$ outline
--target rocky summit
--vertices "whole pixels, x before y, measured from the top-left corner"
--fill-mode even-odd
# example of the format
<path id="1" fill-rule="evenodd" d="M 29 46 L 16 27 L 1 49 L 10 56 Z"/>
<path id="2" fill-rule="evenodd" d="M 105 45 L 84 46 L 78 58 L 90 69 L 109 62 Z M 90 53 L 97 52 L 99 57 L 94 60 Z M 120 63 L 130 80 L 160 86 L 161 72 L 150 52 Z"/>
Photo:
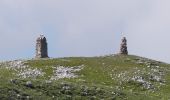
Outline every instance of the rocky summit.
<path id="1" fill-rule="evenodd" d="M 70 57 L 66 58 L 46 59 L 19 60 L 3 62 L 0 63 L 0 100 L 170 100 L 170 65 L 166 63 L 161 62 L 145 58 L 131 55 L 123 55 L 111 55 L 96 57 Z"/>

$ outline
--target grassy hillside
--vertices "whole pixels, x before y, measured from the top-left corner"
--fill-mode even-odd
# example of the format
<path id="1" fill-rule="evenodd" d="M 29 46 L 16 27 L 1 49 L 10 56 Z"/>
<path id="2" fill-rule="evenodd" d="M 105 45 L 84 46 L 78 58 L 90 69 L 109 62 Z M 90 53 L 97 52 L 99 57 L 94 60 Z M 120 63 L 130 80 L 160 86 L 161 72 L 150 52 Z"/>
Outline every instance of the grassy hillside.
<path id="1" fill-rule="evenodd" d="M 109 55 L 111 56 L 93 57 L 78 57 L 62 58 L 52 59 L 28 60 L 26 61 L 20 60 L 5 62 L 0 63 L 0 100 L 6 99 L 15 100 L 102 100 L 100 99 L 107 100 L 166 100 L 170 99 L 170 65 L 165 63 L 160 62 L 144 58 L 130 55 L 129 56 L 117 55 Z"/>

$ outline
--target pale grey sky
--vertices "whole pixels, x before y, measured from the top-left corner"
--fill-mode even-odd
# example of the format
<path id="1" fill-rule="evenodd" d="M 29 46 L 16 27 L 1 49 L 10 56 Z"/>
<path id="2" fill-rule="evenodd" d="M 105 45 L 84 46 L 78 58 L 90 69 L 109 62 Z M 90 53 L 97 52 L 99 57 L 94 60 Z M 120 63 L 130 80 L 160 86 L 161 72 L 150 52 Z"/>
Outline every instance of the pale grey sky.
<path id="1" fill-rule="evenodd" d="M 119 51 L 119 46 L 122 35 L 121 33 L 124 33 L 128 40 L 128 45 L 129 53 L 141 56 L 147 57 L 166 62 L 170 62 L 170 47 L 169 43 L 170 31 L 170 0 L 1 0 L 0 3 L 0 46 L 0 60 L 6 60 L 22 58 L 30 58 L 34 57 L 35 49 L 35 40 L 39 34 L 43 34 L 47 37 L 49 45 L 49 56 L 54 57 L 81 56 L 95 56 L 116 53 Z"/>

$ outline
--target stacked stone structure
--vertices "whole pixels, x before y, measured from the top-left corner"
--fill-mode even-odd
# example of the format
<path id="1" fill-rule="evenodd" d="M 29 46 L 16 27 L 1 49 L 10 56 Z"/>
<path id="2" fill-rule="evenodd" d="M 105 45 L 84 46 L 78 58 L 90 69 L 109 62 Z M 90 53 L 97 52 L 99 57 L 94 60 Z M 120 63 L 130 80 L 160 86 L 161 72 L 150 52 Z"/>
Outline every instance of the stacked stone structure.
<path id="1" fill-rule="evenodd" d="M 126 36 L 125 38 L 124 36 L 121 42 L 120 50 L 120 54 L 127 55 L 128 55 L 127 44 Z"/>
<path id="2" fill-rule="evenodd" d="M 47 41 L 45 37 L 43 36 L 45 35 L 41 35 L 37 38 L 36 43 L 36 58 L 48 58 L 48 52 Z"/>

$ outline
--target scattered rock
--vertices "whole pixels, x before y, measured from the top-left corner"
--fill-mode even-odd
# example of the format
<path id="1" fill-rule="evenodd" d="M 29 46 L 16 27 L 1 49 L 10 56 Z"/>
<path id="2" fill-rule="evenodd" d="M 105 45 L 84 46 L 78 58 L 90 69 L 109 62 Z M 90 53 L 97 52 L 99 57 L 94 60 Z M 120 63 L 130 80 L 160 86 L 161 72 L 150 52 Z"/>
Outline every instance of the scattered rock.
<path id="1" fill-rule="evenodd" d="M 54 76 L 51 77 L 51 80 L 56 80 L 64 78 L 74 78 L 79 77 L 74 73 L 79 71 L 82 70 L 84 65 L 80 65 L 82 66 L 67 67 L 61 66 L 57 66 L 59 67 L 54 68 Z"/>
<path id="2" fill-rule="evenodd" d="M 25 85 L 25 86 L 30 88 L 34 88 L 34 87 L 31 81 L 27 81 Z"/>
<path id="3" fill-rule="evenodd" d="M 45 73 L 41 71 L 43 70 L 39 69 L 36 69 L 38 68 L 33 69 L 27 68 L 29 69 L 26 69 L 22 71 L 19 72 L 18 76 L 24 78 L 35 78 L 39 76 L 43 76 Z"/>

